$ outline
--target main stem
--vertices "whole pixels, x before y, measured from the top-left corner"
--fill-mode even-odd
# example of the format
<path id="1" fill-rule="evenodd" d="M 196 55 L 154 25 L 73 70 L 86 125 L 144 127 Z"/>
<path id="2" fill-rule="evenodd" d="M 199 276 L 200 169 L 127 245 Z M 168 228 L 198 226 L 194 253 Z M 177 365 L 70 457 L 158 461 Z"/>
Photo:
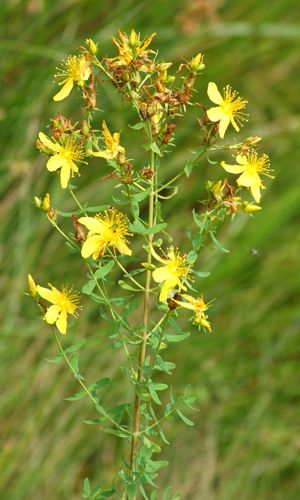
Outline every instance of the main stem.
<path id="1" fill-rule="evenodd" d="M 146 275 L 146 279 L 144 295 L 143 322 L 144 327 L 142 341 L 140 348 L 138 370 L 135 393 L 134 414 L 130 458 L 130 469 L 133 474 L 134 472 L 134 464 L 137 447 L 137 442 L 139 430 L 140 412 L 140 402 L 141 402 L 139 393 L 140 387 L 143 377 L 143 366 L 145 361 L 148 333 L 149 311 L 151 276 L 151 271 L 147 270 Z M 148 223 L 149 229 L 153 227 L 154 219 L 154 201 L 155 155 L 153 151 L 151 151 L 151 168 L 153 175 L 151 179 L 151 192 L 149 196 L 148 219 Z M 151 264 L 152 257 L 151 250 L 151 246 L 153 238 L 153 234 L 149 234 L 148 239 L 149 247 L 148 245 L 147 264 Z"/>

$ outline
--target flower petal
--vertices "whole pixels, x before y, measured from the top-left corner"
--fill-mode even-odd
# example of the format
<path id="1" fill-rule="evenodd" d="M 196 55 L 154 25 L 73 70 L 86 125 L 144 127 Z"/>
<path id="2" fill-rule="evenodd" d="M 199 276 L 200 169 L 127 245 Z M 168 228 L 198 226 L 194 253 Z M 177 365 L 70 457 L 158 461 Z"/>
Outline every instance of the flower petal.
<path id="1" fill-rule="evenodd" d="M 224 100 L 219 91 L 216 84 L 213 82 L 209 82 L 207 91 L 209 99 L 216 104 L 222 105 L 224 101 Z"/>
<path id="2" fill-rule="evenodd" d="M 232 114 L 230 120 L 232 125 L 237 132 L 239 132 L 240 129 L 235 120 L 233 115 Z"/>
<path id="3" fill-rule="evenodd" d="M 156 283 L 160 283 L 167 280 L 174 278 L 174 274 L 172 274 L 166 266 L 158 268 L 157 269 L 153 271 L 152 276 L 153 274 L 153 278 Z"/>
<path id="4" fill-rule="evenodd" d="M 259 176 L 256 174 L 250 173 L 245 170 L 242 174 L 237 180 L 237 184 L 240 186 L 249 187 L 256 183 L 256 184 L 260 185 L 261 183 Z M 257 182 L 257 178 L 258 176 L 258 180 Z"/>
<path id="5" fill-rule="evenodd" d="M 91 156 L 103 158 L 109 160 L 113 159 L 114 157 L 112 152 L 108 150 L 96 151 L 96 152 L 90 149 L 88 149 L 87 153 L 91 155 Z"/>
<path id="6" fill-rule="evenodd" d="M 128 246 L 124 240 L 121 240 L 117 242 L 116 245 L 117 248 L 120 253 L 120 254 L 131 255 L 132 255 L 132 251 Z"/>
<path id="7" fill-rule="evenodd" d="M 58 317 L 61 310 L 61 308 L 57 305 L 53 305 L 48 308 L 46 313 L 44 317 L 44 320 L 49 324 L 54 324 L 56 321 Z"/>
<path id="8" fill-rule="evenodd" d="M 63 156 L 59 153 L 50 157 L 47 162 L 46 167 L 48 171 L 53 172 L 61 168 L 66 160 L 63 157 Z"/>
<path id="9" fill-rule="evenodd" d="M 219 126 L 219 132 L 220 138 L 222 138 L 223 140 L 226 131 L 230 122 L 230 115 L 225 115 L 225 113 L 221 119 Z"/>
<path id="10" fill-rule="evenodd" d="M 37 285 L 37 291 L 40 296 L 41 297 L 49 302 L 53 304 L 57 303 L 57 301 L 59 298 L 59 292 L 55 290 L 50 290 L 44 287 Z"/>
<path id="11" fill-rule="evenodd" d="M 104 226 L 102 222 L 97 219 L 93 217 L 82 217 L 78 219 L 78 222 L 83 225 L 90 231 L 97 234 L 101 234 L 103 232 L 104 228 Z"/>
<path id="12" fill-rule="evenodd" d="M 261 193 L 260 191 L 261 185 L 257 183 L 255 183 L 251 185 L 250 189 L 253 197 L 256 202 L 259 203 L 261 198 Z"/>
<path id="13" fill-rule="evenodd" d="M 177 277 L 173 277 L 165 281 L 162 287 L 159 298 L 159 301 L 164 302 L 167 300 L 169 292 L 170 292 L 175 288 L 179 281 Z"/>
<path id="14" fill-rule="evenodd" d="M 66 189 L 70 178 L 71 170 L 71 162 L 69 161 L 64 161 L 64 162 L 61 169 L 60 174 L 61 185 L 63 189 Z"/>
<path id="15" fill-rule="evenodd" d="M 218 122 L 219 121 L 224 117 L 224 113 L 220 107 L 213 107 L 208 110 L 207 111 L 207 115 L 210 121 L 214 122 Z"/>
<path id="16" fill-rule="evenodd" d="M 222 161 L 221 163 L 222 169 L 223 167 L 225 171 L 229 173 L 235 174 L 239 174 L 243 172 L 244 172 L 245 168 L 244 166 L 227 164 L 226 162 Z"/>
<path id="17" fill-rule="evenodd" d="M 82 247 L 81 252 L 82 257 L 86 259 L 87 258 L 93 254 L 94 259 L 98 257 L 98 256 L 105 247 L 105 244 L 103 243 L 103 239 L 101 236 L 97 235 L 93 235 L 89 237 L 88 237 L 86 241 L 84 242 Z"/>
<path id="18" fill-rule="evenodd" d="M 42 132 L 39 132 L 39 139 L 42 143 L 44 145 L 52 151 L 57 152 L 61 152 L 62 148 L 62 146 L 55 142 L 52 142 L 47 136 L 47 135 Z"/>
<path id="19" fill-rule="evenodd" d="M 67 313 L 66 309 L 62 309 L 60 314 L 56 322 L 56 325 L 58 329 L 61 334 L 66 334 L 67 324 Z"/>
<path id="20" fill-rule="evenodd" d="M 74 85 L 74 82 L 72 78 L 68 78 L 61 89 L 58 93 L 54 95 L 53 100 L 56 101 L 60 101 L 64 99 L 70 94 L 72 89 Z"/>

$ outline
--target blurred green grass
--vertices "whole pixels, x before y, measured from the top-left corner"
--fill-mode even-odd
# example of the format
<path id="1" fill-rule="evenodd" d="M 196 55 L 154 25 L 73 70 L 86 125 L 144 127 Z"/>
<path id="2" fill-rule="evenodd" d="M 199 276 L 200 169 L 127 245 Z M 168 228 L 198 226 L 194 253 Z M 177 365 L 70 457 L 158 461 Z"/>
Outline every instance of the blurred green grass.
<path id="1" fill-rule="evenodd" d="M 161 482 L 182 493 L 182 498 L 207 500 L 258 499 L 293 500 L 300 497 L 299 340 L 300 313 L 299 246 L 299 145 L 299 43 L 300 39 L 299 6 L 297 0 L 277 0 L 270 2 L 232 0 L 220 2 L 212 21 L 200 15 L 193 31 L 186 32 L 190 14 L 186 4 L 178 1 L 120 1 L 72 0 L 13 0 L 1 2 L 1 85 L 0 126 L 1 156 L 1 247 L 1 333 L 0 346 L 1 412 L 0 497 L 6 500 L 29 499 L 79 499 L 82 480 L 86 475 L 96 482 L 108 483 L 116 465 L 121 465 L 122 451 L 114 438 L 104 436 L 81 422 L 92 415 L 88 402 L 69 403 L 63 400 L 77 389 L 65 366 L 50 366 L 43 360 L 56 352 L 46 327 L 41 324 L 31 303 L 24 295 L 26 274 L 31 271 L 42 283 L 61 275 L 71 283 L 75 271 L 79 288 L 84 278 L 84 270 L 77 272 L 76 261 L 66 254 L 60 240 L 33 206 L 32 198 L 50 189 L 54 206 L 70 210 L 72 204 L 58 186 L 57 180 L 46 174 L 43 159 L 34 148 L 35 135 L 48 124 L 48 118 L 59 111 L 76 117 L 76 101 L 54 104 L 52 76 L 56 65 L 88 36 L 100 42 L 102 53 L 112 53 L 114 49 L 109 39 L 119 29 L 129 30 L 132 26 L 146 34 L 157 31 L 155 43 L 163 59 L 170 60 L 189 57 L 200 50 L 205 53 L 206 69 L 199 82 L 198 90 L 205 99 L 206 82 L 229 83 L 248 99 L 250 119 L 241 135 L 262 135 L 277 176 L 263 198 L 263 211 L 254 218 L 240 217 L 222 231 L 221 237 L 230 254 L 206 251 L 203 255 L 203 270 L 211 270 L 211 277 L 198 283 L 207 298 L 216 298 L 211 313 L 214 335 L 200 335 L 195 331 L 179 351 L 174 347 L 168 357 L 177 364 L 174 384 L 179 390 L 190 383 L 198 398 L 199 413 L 194 414 L 195 427 L 191 429 L 176 421 L 167 429 L 173 443 L 162 454 L 172 465 L 161 475 Z M 123 355 L 112 359 L 105 327 L 99 324 L 96 307 L 85 308 L 70 336 L 70 341 L 88 336 L 90 346 L 81 359 L 82 368 L 89 378 L 114 375 L 117 379 L 108 397 L 112 400 L 129 400 L 123 374 L 119 369 Z M 197 175 L 185 182 L 175 203 L 166 204 L 165 210 L 176 238 L 183 240 L 187 215 L 192 206 L 191 200 L 199 198 L 202 180 L 210 177 L 213 167 L 204 164 Z M 130 144 L 130 155 L 142 162 L 141 149 L 132 144 L 126 124 L 135 118 L 107 85 L 103 90 L 100 105 L 112 125 L 123 130 L 124 143 Z M 184 165 L 186 149 L 198 143 L 192 118 L 185 117 L 176 129 L 177 150 L 165 163 L 166 178 Z M 81 198 L 101 203 L 106 200 L 97 183 L 101 172 L 87 170 L 82 177 Z"/>

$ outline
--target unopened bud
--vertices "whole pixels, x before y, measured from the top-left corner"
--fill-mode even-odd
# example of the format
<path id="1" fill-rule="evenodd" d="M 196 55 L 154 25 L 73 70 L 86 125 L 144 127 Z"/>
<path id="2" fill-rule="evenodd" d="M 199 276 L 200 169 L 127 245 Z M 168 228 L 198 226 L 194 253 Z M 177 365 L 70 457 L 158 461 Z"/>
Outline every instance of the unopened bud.
<path id="1" fill-rule="evenodd" d="M 50 195 L 49 193 L 46 193 L 43 199 L 41 207 L 44 212 L 47 213 L 49 212 L 51 208 Z"/>
<path id="2" fill-rule="evenodd" d="M 42 206 L 42 201 L 39 197 L 35 196 L 34 199 L 35 206 L 40 209 Z"/>
<path id="3" fill-rule="evenodd" d="M 129 38 L 129 45 L 133 48 L 139 45 L 139 41 L 138 36 L 134 29 L 132 29 Z"/>
<path id="4" fill-rule="evenodd" d="M 90 131 L 88 123 L 86 120 L 83 120 L 81 127 L 82 134 L 87 137 L 90 135 Z"/>
<path id="5" fill-rule="evenodd" d="M 37 288 L 36 284 L 34 280 L 30 274 L 28 274 L 28 288 L 30 295 L 34 298 L 37 294 Z"/>
<path id="6" fill-rule="evenodd" d="M 199 53 L 191 59 L 188 63 L 189 68 L 193 71 L 195 72 L 203 70 L 205 67 L 205 65 L 203 61 L 204 56 L 200 53 Z"/>
<path id="7" fill-rule="evenodd" d="M 96 55 L 96 54 L 98 50 L 98 44 L 97 44 L 91 39 L 86 39 L 86 44 L 89 51 L 91 55 Z"/>
<path id="8" fill-rule="evenodd" d="M 263 208 L 257 205 L 252 204 L 245 202 L 244 203 L 242 210 L 246 213 L 252 213 L 258 211 L 262 209 Z"/>
<path id="9" fill-rule="evenodd" d="M 50 219 L 54 222 L 55 222 L 57 218 L 57 214 L 55 210 L 52 208 L 50 208 L 47 214 Z"/>

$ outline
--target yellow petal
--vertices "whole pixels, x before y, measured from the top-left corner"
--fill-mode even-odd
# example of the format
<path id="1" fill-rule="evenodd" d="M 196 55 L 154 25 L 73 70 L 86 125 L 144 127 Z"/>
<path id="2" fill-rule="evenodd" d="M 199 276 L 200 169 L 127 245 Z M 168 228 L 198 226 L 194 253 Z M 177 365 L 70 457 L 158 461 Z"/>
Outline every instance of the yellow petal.
<path id="1" fill-rule="evenodd" d="M 233 116 L 231 114 L 230 122 L 231 120 L 231 123 L 236 131 L 239 132 L 240 129 L 237 124 Z"/>
<path id="2" fill-rule="evenodd" d="M 261 186 L 257 183 L 255 183 L 251 185 L 250 189 L 253 197 L 256 202 L 259 203 L 261 198 L 260 188 Z"/>
<path id="3" fill-rule="evenodd" d="M 54 324 L 56 321 L 58 317 L 61 310 L 61 308 L 57 305 L 53 305 L 48 308 L 46 313 L 44 317 L 44 320 L 49 324 Z"/>
<path id="4" fill-rule="evenodd" d="M 132 251 L 127 245 L 125 241 L 121 240 L 117 242 L 116 246 L 120 254 L 131 255 L 132 255 Z"/>
<path id="5" fill-rule="evenodd" d="M 225 115 L 225 113 L 221 119 L 219 126 L 219 132 L 220 138 L 222 138 L 223 140 L 226 131 L 230 122 L 230 115 Z"/>
<path id="6" fill-rule="evenodd" d="M 169 292 L 170 292 L 177 286 L 178 282 L 178 278 L 174 277 L 171 278 L 165 281 L 162 287 L 159 298 L 159 301 L 163 302 L 167 300 Z"/>
<path id="7" fill-rule="evenodd" d="M 62 146 L 55 142 L 53 142 L 42 132 L 40 132 L 39 135 L 39 139 L 42 143 L 44 145 L 49 149 L 52 151 L 56 152 L 60 152 L 62 150 Z"/>
<path id="8" fill-rule="evenodd" d="M 61 334 L 66 334 L 67 324 L 67 311 L 64 309 L 62 309 L 60 314 L 56 322 L 56 325 L 58 329 Z"/>
<path id="9" fill-rule="evenodd" d="M 213 107 L 208 110 L 207 111 L 207 115 L 210 121 L 214 122 L 218 122 L 219 121 L 223 118 L 224 114 L 224 113 L 220 107 Z"/>
<path id="10" fill-rule="evenodd" d="M 104 226 L 102 222 L 93 217 L 82 217 L 78 219 L 78 222 L 83 225 L 90 231 L 93 233 L 100 234 L 103 232 L 104 228 Z"/>
<path id="11" fill-rule="evenodd" d="M 248 164 L 248 160 L 246 155 L 239 154 L 236 156 L 236 160 L 238 164 L 242 165 L 246 165 Z"/>
<path id="12" fill-rule="evenodd" d="M 44 299 L 48 301 L 53 304 L 57 303 L 57 302 L 59 298 L 59 292 L 55 290 L 50 290 L 41 286 L 37 285 L 37 291 L 40 296 Z"/>
<path id="13" fill-rule="evenodd" d="M 160 283 L 167 280 L 174 278 L 174 274 L 171 273 L 166 266 L 165 267 L 161 267 L 154 270 L 152 274 L 153 276 L 153 278 L 156 283 Z"/>
<path id="14" fill-rule="evenodd" d="M 65 161 L 62 166 L 60 173 L 60 175 L 61 185 L 63 189 L 66 189 L 70 178 L 71 170 L 71 162 L 65 160 Z"/>
<path id="15" fill-rule="evenodd" d="M 108 160 L 113 159 L 113 155 L 111 151 L 107 150 L 98 151 L 96 152 L 90 149 L 87 150 L 88 154 L 93 155 L 91 156 L 103 158 Z"/>
<path id="16" fill-rule="evenodd" d="M 176 301 L 176 303 L 182 307 L 187 308 L 185 309 L 193 310 L 193 312 L 195 308 L 194 307 L 190 302 L 182 302 Z"/>
<path id="17" fill-rule="evenodd" d="M 143 51 L 144 50 L 148 47 L 151 42 L 153 38 L 156 34 L 156 32 L 152 33 L 150 36 L 149 35 L 141 46 L 139 50 L 139 51 Z"/>
<path id="18" fill-rule="evenodd" d="M 53 98 L 54 101 L 60 101 L 66 98 L 70 93 L 74 85 L 74 82 L 72 78 L 68 78 L 61 89 Z"/>
<path id="19" fill-rule="evenodd" d="M 228 164 L 223 161 L 221 163 L 222 169 L 223 167 L 225 171 L 229 173 L 238 174 L 242 173 L 245 169 L 245 167 L 243 166 L 238 165 L 234 165 Z"/>
<path id="20" fill-rule="evenodd" d="M 216 84 L 213 82 L 209 82 L 207 91 L 209 99 L 216 104 L 222 105 L 224 101 L 218 89 Z"/>
<path id="21" fill-rule="evenodd" d="M 62 157 L 60 153 L 59 153 L 50 157 L 47 162 L 46 167 L 48 171 L 53 172 L 61 168 L 66 160 Z"/>
<path id="22" fill-rule="evenodd" d="M 237 184 L 240 186 L 248 187 L 248 188 L 255 183 L 257 183 L 257 181 L 256 177 L 258 177 L 259 184 L 260 182 L 260 178 L 256 175 L 258 174 L 250 174 L 246 171 L 244 171 L 244 172 L 237 180 Z"/>
<path id="23" fill-rule="evenodd" d="M 87 258 L 93 254 L 94 259 L 98 257 L 99 253 L 103 250 L 104 246 L 102 237 L 98 235 L 93 235 L 89 237 L 88 237 L 86 241 L 84 242 L 82 247 L 81 252 L 82 257 L 86 259 Z"/>

